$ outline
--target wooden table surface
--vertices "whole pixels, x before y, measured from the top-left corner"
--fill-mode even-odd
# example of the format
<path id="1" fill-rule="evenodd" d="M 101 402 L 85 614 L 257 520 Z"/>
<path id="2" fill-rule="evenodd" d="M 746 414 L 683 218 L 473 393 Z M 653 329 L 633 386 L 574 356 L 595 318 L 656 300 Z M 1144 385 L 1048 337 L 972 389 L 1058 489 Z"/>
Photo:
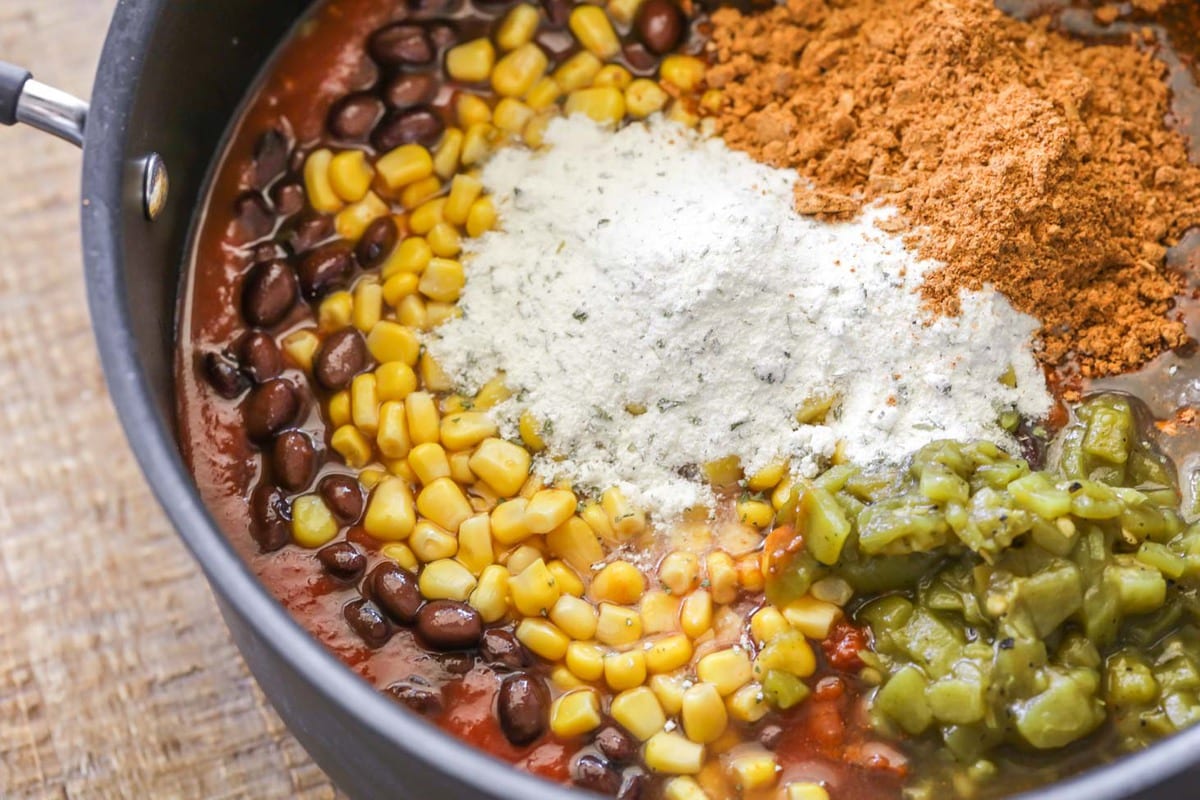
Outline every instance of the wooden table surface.
<path id="1" fill-rule="evenodd" d="M 0 440 L 7 454 L 0 472 L 0 796 L 7 798 L 328 798 L 336 795 L 328 781 L 287 732 L 253 682 L 232 643 L 202 577 L 155 503 L 130 453 L 105 390 L 87 314 L 79 244 L 79 153 L 68 145 L 26 129 L 0 129 Z M 0 0 L 0 59 L 28 65 L 41 80 L 86 97 L 114 0 Z"/>

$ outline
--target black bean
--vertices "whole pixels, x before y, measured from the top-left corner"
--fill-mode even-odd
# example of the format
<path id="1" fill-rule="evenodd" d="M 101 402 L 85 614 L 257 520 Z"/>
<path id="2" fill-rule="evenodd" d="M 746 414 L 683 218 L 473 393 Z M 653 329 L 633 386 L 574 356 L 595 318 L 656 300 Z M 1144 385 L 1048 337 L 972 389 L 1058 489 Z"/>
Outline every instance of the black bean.
<path id="1" fill-rule="evenodd" d="M 336 102 L 331 109 L 327 121 L 328 130 L 338 139 L 349 141 L 364 141 L 368 135 L 378 122 L 384 111 L 383 104 L 380 99 L 369 93 L 362 92 L 348 95 Z"/>
<path id="2" fill-rule="evenodd" d="M 621 787 L 616 796 L 618 800 L 639 800 L 648 794 L 650 780 L 648 774 L 637 768 L 626 768 Z"/>
<path id="3" fill-rule="evenodd" d="M 434 147 L 444 131 L 444 124 L 440 116 L 429 106 L 419 105 L 413 107 L 388 113 L 375 129 L 371 139 L 373 146 L 380 151 L 389 151 L 404 144 L 417 143 L 430 148 Z"/>
<path id="4" fill-rule="evenodd" d="M 290 144 L 286 135 L 278 129 L 272 128 L 263 133 L 256 142 L 253 155 L 254 169 L 253 186 L 258 189 L 263 189 L 274 181 L 287 169 L 290 152 Z"/>
<path id="5" fill-rule="evenodd" d="M 242 293 L 242 308 L 245 318 L 254 326 L 269 328 L 284 320 L 295 304 L 298 293 L 297 277 L 289 265 L 280 259 L 254 265 L 246 276 Z"/>
<path id="6" fill-rule="evenodd" d="M 276 437 L 272 449 L 272 476 L 281 487 L 294 492 L 303 490 L 310 484 L 316 464 L 316 454 L 310 438 L 300 431 L 288 430 Z"/>
<path id="7" fill-rule="evenodd" d="M 221 396 L 227 399 L 233 399 L 242 393 L 250 384 L 250 380 L 240 369 L 238 364 L 231 358 L 221 353 L 211 351 L 204 354 L 202 358 L 202 368 L 206 379 L 216 392 Z"/>
<path id="8" fill-rule="evenodd" d="M 276 377 L 282 372 L 283 366 L 282 354 L 270 335 L 260 330 L 252 330 L 240 337 L 237 347 L 238 359 L 242 368 L 254 381 L 259 383 Z"/>
<path id="9" fill-rule="evenodd" d="M 533 661 L 529 652 L 513 633 L 503 629 L 491 628 L 483 633 L 480 643 L 480 652 L 485 661 L 495 666 L 500 666 L 516 669 L 526 667 Z"/>
<path id="10" fill-rule="evenodd" d="M 263 552 L 271 552 L 279 549 L 291 541 L 291 526 L 288 517 L 288 508 L 286 496 L 278 487 L 265 483 L 260 483 L 251 494 L 250 504 L 251 520 L 250 533 Z"/>
<path id="11" fill-rule="evenodd" d="M 471 671 L 475 664 L 475 658 L 471 653 L 461 652 L 456 652 L 439 654 L 437 660 L 445 670 L 451 674 L 458 675 L 463 675 Z"/>
<path id="12" fill-rule="evenodd" d="M 552 25 L 559 26 L 566 25 L 571 11 L 571 3 L 567 0 L 540 0 L 541 5 L 545 11 Z"/>
<path id="13" fill-rule="evenodd" d="M 378 30 L 371 36 L 368 45 L 368 52 L 379 65 L 388 67 L 421 65 L 431 63 L 435 54 L 435 48 L 426 31 L 420 26 L 401 22 L 389 25 Z"/>
<path id="14" fill-rule="evenodd" d="M 260 193 L 256 192 L 248 192 L 239 196 L 234 202 L 234 216 L 242 242 L 256 241 L 270 234 L 274 230 L 275 220 L 272 209 Z"/>
<path id="15" fill-rule="evenodd" d="M 623 47 L 623 55 L 629 67 L 634 74 L 645 75 L 653 73 L 658 63 L 658 59 L 644 46 L 637 42 L 630 42 Z"/>
<path id="16" fill-rule="evenodd" d="M 402 624 L 411 624 L 417 620 L 423 601 L 418 585 L 417 577 L 413 573 L 390 561 L 381 564 L 372 571 L 368 579 L 371 595 L 391 618 Z"/>
<path id="17" fill-rule="evenodd" d="M 304 188 L 299 182 L 289 181 L 281 182 L 272 187 L 271 198 L 276 214 L 283 217 L 290 217 L 303 209 L 306 197 Z"/>
<path id="18" fill-rule="evenodd" d="M 595 743 L 597 747 L 606 757 L 615 762 L 620 763 L 627 762 L 637 755 L 638 747 L 636 740 L 622 729 L 614 725 L 610 725 L 600 730 L 595 737 Z"/>
<path id="19" fill-rule="evenodd" d="M 482 621 L 478 611 L 465 603 L 451 600 L 435 600 L 425 604 L 417 614 L 416 623 L 418 632 L 428 645 L 436 650 L 446 651 L 471 648 L 477 645 L 482 633 Z"/>
<path id="20" fill-rule="evenodd" d="M 428 31 L 431 40 L 437 50 L 442 50 L 447 49 L 457 43 L 460 37 L 453 26 L 442 21 L 438 21 L 429 26 Z M 508 0 L 495 0 L 499 2 L 507 4 Z"/>
<path id="21" fill-rule="evenodd" d="M 299 267 L 299 284 L 305 295 L 311 299 L 316 299 L 330 290 L 345 285 L 354 268 L 354 261 L 350 247 L 344 243 L 338 242 L 322 246 L 305 256 Z"/>
<path id="22" fill-rule="evenodd" d="M 684 27 L 684 19 L 681 9 L 673 0 L 645 0 L 639 9 L 635 21 L 635 29 L 640 40 L 652 53 L 663 55 L 675 49 L 682 38 Z"/>
<path id="23" fill-rule="evenodd" d="M 389 639 L 392 632 L 391 626 L 377 607 L 365 599 L 361 599 L 347 604 L 343 609 L 344 617 L 354 631 L 371 647 L 378 647 L 384 644 Z"/>
<path id="24" fill-rule="evenodd" d="M 521 671 L 509 676 L 503 681 L 497 695 L 497 714 L 502 730 L 510 742 L 518 746 L 524 746 L 534 741 L 545 732 L 551 695 L 542 678 Z"/>
<path id="25" fill-rule="evenodd" d="M 317 558 L 326 570 L 333 575 L 344 580 L 354 580 L 362 573 L 366 566 L 367 560 L 363 553 L 351 543 L 343 541 L 330 544 L 318 551 Z"/>
<path id="26" fill-rule="evenodd" d="M 318 490 L 327 507 L 340 522 L 347 524 L 352 524 L 358 521 L 362 513 L 363 507 L 363 499 L 360 485 L 356 479 L 347 475 L 328 475 L 321 480 L 318 486 Z"/>
<path id="27" fill-rule="evenodd" d="M 251 265 L 265 263 L 280 258 L 285 255 L 273 240 L 255 245 L 251 252 L 249 262 Z"/>
<path id="28" fill-rule="evenodd" d="M 620 789 L 622 779 L 620 774 L 609 763 L 599 756 L 588 753 L 578 757 L 573 765 L 572 777 L 575 784 L 588 790 L 607 795 L 614 795 Z"/>
<path id="29" fill-rule="evenodd" d="M 429 102 L 435 97 L 437 90 L 437 83 L 433 75 L 417 73 L 401 73 L 392 79 L 383 89 L 383 98 L 390 107 L 400 109 L 405 109 L 415 105 Z"/>
<path id="30" fill-rule="evenodd" d="M 287 240 L 292 251 L 299 254 L 307 253 L 320 245 L 334 234 L 334 224 L 332 218 L 324 215 L 316 215 L 302 218 L 288 235 Z"/>
<path id="31" fill-rule="evenodd" d="M 300 404 L 294 385 L 282 379 L 272 379 L 255 387 L 248 395 L 243 406 L 243 415 L 247 433 L 251 439 L 260 442 L 269 441 L 276 433 L 292 424 L 298 413 Z"/>
<path id="32" fill-rule="evenodd" d="M 355 254 L 359 263 L 364 269 L 368 269 L 379 266 L 392 252 L 396 245 L 399 236 L 399 232 L 393 217 L 389 215 L 385 215 L 371 222 L 364 232 L 355 249 Z"/>
<path id="33" fill-rule="evenodd" d="M 436 687 L 422 683 L 418 684 L 415 677 L 408 682 L 393 684 L 386 689 L 387 694 L 419 714 L 432 716 L 441 712 L 443 708 L 442 692 Z"/>
<path id="34" fill-rule="evenodd" d="M 360 332 L 353 328 L 344 328 L 330 335 L 322 342 L 313 359 L 313 374 L 318 383 L 325 388 L 332 391 L 338 391 L 349 386 L 353 378 L 363 370 L 367 362 L 368 353 L 365 340 Z"/>
<path id="35" fill-rule="evenodd" d="M 759 740 L 762 745 L 768 749 L 773 750 L 777 747 L 784 731 L 781 726 L 777 724 L 767 724 L 759 732 Z"/>

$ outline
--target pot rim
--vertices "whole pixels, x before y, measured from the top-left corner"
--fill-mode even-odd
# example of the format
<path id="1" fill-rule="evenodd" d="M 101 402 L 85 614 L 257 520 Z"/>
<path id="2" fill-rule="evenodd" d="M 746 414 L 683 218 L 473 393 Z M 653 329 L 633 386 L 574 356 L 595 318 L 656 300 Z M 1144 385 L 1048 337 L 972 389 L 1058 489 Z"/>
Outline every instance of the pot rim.
<path id="1" fill-rule="evenodd" d="M 202 502 L 180 454 L 175 438 L 153 402 L 149 382 L 138 358 L 123 287 L 123 207 L 141 200 L 127 189 L 127 137 L 141 69 L 161 10 L 170 0 L 119 0 L 98 65 L 84 146 L 81 217 L 88 305 L 108 390 L 138 464 L 157 499 L 214 590 L 249 624 L 263 645 L 307 679 L 312 688 L 354 720 L 409 757 L 418 759 L 486 796 L 578 798 L 586 794 L 522 771 L 447 733 L 386 698 L 336 658 L 290 616 L 239 557 Z M 1200 724 L 1136 752 L 1071 778 L 1019 795 L 1026 800 L 1115 800 L 1151 788 L 1200 759 L 1200 729 Z"/>

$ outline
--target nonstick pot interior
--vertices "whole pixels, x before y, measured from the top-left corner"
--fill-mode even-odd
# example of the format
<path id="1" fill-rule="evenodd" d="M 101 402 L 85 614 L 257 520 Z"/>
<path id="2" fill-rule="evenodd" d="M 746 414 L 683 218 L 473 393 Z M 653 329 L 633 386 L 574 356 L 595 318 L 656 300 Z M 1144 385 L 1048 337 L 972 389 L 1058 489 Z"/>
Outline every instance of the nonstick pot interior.
<path id="1" fill-rule="evenodd" d="M 268 595 L 230 547 L 201 504 L 176 447 L 173 419 L 173 344 L 176 301 L 187 238 L 209 167 L 219 150 L 228 124 L 270 53 L 308 6 L 306 0 L 213 0 L 189 2 L 121 0 L 115 15 L 94 88 L 85 149 L 82 217 L 90 306 L 109 388 L 136 455 L 163 506 L 209 578 L 230 629 L 251 670 L 293 733 L 342 789 L 358 798 L 576 798 L 582 796 L 516 771 L 447 736 L 382 697 L 323 650 Z M 1104 800 L 1124 797 L 1185 798 L 1200 797 L 1200 780 L 1185 768 L 1200 761 L 1199 726 L 1113 765 L 1030 795 L 1041 800 Z M 156 223 L 147 222 L 141 208 L 141 158 L 153 151 L 164 156 L 171 180 L 171 199 Z"/>

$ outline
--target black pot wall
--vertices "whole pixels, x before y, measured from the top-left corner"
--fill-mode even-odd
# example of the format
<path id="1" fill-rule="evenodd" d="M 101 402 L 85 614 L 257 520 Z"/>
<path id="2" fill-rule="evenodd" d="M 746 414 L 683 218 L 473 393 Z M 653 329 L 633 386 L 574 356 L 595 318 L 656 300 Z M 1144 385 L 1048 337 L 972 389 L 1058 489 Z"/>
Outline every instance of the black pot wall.
<path id="1" fill-rule="evenodd" d="M 309 638 L 261 588 L 224 539 L 201 504 L 179 456 L 174 437 L 172 369 L 175 303 L 187 238 L 207 174 L 230 120 L 270 53 L 309 3 L 304 0 L 209 0 L 200 2 L 122 0 L 118 6 L 97 77 L 85 149 L 82 218 L 89 298 L 97 338 L 110 390 L 136 455 L 161 503 L 208 577 L 235 640 L 252 672 L 290 729 L 340 787 L 355 798 L 578 798 L 579 794 L 521 774 L 447 736 L 376 693 Z M 1200 761 L 1200 726 L 1119 763 L 1028 796 L 1040 800 L 1105 800 L 1125 797 L 1192 798 L 1200 796 L 1200 780 L 1184 769 Z M 171 178 L 171 199 L 160 220 L 149 224 L 142 215 L 140 158 L 154 150 L 164 156 Z"/>

